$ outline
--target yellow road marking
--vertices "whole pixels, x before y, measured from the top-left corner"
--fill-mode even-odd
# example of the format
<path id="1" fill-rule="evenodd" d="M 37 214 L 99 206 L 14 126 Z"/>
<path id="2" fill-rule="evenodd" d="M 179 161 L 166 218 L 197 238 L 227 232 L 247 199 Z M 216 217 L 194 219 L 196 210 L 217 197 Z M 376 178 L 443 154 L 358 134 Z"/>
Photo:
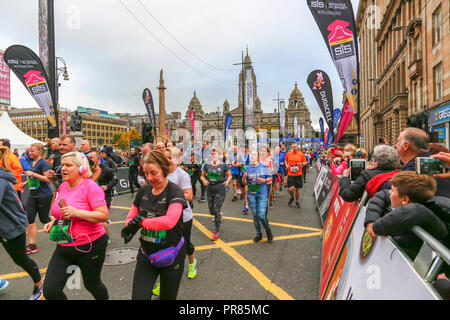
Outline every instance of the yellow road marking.
<path id="1" fill-rule="evenodd" d="M 276 285 L 268 278 L 258 269 L 229 245 L 220 239 L 214 242 L 216 245 L 229 255 L 267 290 L 280 300 L 295 300 L 290 295 L 281 288 Z M 197 227 L 200 231 L 208 237 L 211 238 L 212 234 L 210 231 L 196 220 L 193 220 L 193 225 Z"/>
<path id="2" fill-rule="evenodd" d="M 0 275 L 0 278 L 2 278 L 6 280 L 16 278 L 25 277 L 30 275 L 26 272 L 20 272 L 18 273 L 13 273 L 2 275 Z M 47 269 L 48 268 L 43 268 L 38 271 L 42 274 L 46 273 Z"/>

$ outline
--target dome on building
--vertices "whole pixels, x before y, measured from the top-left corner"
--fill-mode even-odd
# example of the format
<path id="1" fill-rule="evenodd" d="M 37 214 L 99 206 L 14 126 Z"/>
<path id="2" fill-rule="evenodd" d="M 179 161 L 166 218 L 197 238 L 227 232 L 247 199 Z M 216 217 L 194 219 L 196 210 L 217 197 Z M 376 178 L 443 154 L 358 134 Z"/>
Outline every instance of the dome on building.
<path id="1" fill-rule="evenodd" d="M 303 98 L 302 95 L 301 91 L 298 89 L 298 85 L 296 81 L 295 83 L 295 87 L 290 96 L 290 99 L 301 99 Z"/>
<path id="2" fill-rule="evenodd" d="M 196 91 L 194 91 L 194 95 L 189 104 L 189 106 L 197 106 L 201 105 L 200 102 L 196 96 Z"/>

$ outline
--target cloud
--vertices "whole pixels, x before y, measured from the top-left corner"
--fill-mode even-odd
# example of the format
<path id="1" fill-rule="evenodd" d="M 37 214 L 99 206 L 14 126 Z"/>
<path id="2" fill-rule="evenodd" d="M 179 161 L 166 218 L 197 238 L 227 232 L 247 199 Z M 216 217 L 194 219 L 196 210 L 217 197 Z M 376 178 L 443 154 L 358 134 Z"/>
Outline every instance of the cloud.
<path id="1" fill-rule="evenodd" d="M 280 0 L 215 1 L 205 0 L 188 1 L 174 0 L 161 1 L 137 0 L 80 0 L 74 1 L 55 2 L 56 55 L 63 57 L 67 64 L 70 81 L 60 81 L 60 106 L 72 109 L 79 105 L 105 109 L 111 112 L 145 113 L 145 109 L 141 97 L 143 89 L 147 87 L 153 92 L 155 104 L 158 104 L 157 87 L 159 83 L 159 71 L 163 68 L 166 88 L 166 110 L 185 112 L 195 89 L 206 113 L 212 112 L 228 98 L 232 109 L 237 107 L 239 66 L 232 65 L 241 61 L 241 53 L 248 45 L 257 78 L 258 92 L 264 112 L 272 112 L 276 105 L 275 99 L 279 91 L 281 97 L 288 99 L 296 80 L 310 110 L 314 127 L 318 128 L 318 120 L 321 115 L 316 102 L 306 83 L 307 76 L 314 69 L 323 69 L 328 73 L 333 83 L 335 106 L 340 107 L 343 89 L 321 35 L 305 1 Z M 12 1 L 3 4 L 0 16 L 0 48 L 4 49 L 13 44 L 23 44 L 38 52 L 37 1 Z M 16 107 L 35 106 L 34 101 L 18 81 L 13 78 L 12 89 L 12 102 Z M 161 24 L 195 56 L 186 51 L 162 28 Z M 158 21 L 154 20 L 140 3 L 144 5 Z M 352 1 L 356 12 L 358 1 Z M 134 14 L 136 19 L 124 7 L 121 2 Z M 237 71 L 222 71 L 217 69 Z"/>

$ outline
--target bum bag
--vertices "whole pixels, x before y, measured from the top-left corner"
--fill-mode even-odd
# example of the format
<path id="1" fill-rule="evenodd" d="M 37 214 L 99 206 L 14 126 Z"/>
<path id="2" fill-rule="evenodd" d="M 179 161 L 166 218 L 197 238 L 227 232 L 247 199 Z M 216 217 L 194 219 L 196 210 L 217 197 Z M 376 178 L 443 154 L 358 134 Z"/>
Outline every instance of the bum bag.
<path id="1" fill-rule="evenodd" d="M 180 250 L 184 243 L 184 237 L 182 236 L 177 246 L 175 247 L 171 247 L 161 250 L 158 251 L 152 254 L 148 255 L 145 252 L 141 246 L 141 252 L 149 259 L 151 263 L 155 265 L 155 267 L 160 268 L 166 267 L 172 264 L 175 260 Z"/>

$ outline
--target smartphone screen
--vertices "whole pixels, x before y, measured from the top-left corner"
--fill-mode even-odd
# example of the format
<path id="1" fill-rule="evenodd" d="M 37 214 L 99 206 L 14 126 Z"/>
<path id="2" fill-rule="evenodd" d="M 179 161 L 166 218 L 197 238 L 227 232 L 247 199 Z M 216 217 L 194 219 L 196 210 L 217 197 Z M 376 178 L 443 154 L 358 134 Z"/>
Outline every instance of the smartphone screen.
<path id="1" fill-rule="evenodd" d="M 445 168 L 445 162 L 440 159 L 431 158 L 425 157 L 418 157 L 420 158 L 416 158 L 416 172 L 420 174 L 440 174 L 444 172 Z"/>
<path id="2" fill-rule="evenodd" d="M 366 167 L 366 161 L 364 160 L 356 160 L 352 159 L 354 160 L 350 160 L 350 164 L 351 168 L 350 173 L 350 179 L 351 181 L 355 181 L 361 174 L 365 169 Z"/>

